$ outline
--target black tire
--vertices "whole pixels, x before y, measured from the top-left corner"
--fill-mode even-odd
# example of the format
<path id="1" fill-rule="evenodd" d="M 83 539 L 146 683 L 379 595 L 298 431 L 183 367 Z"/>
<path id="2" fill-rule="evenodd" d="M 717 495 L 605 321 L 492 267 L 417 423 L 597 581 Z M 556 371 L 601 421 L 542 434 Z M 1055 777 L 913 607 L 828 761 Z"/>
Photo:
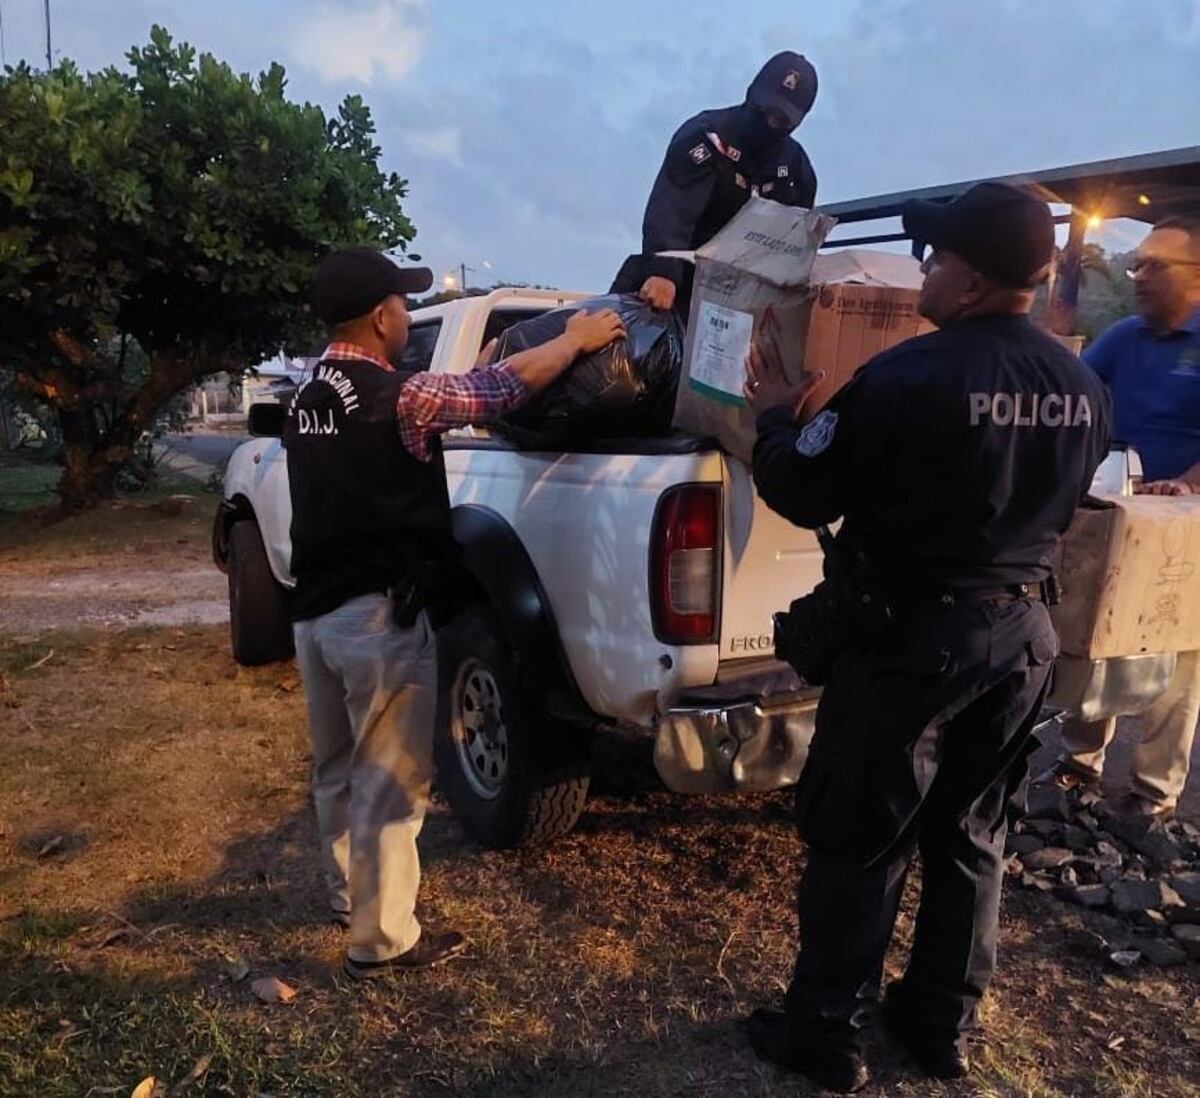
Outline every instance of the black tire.
<path id="1" fill-rule="evenodd" d="M 439 632 L 439 707 L 436 745 L 438 785 L 460 823 L 486 847 L 505 848 L 546 842 L 569 833 L 583 811 L 590 779 L 590 735 L 583 729 L 553 722 L 539 715 L 520 687 L 503 636 L 489 608 L 476 602 Z M 491 722 L 490 738 L 479 726 Z"/>
<path id="2" fill-rule="evenodd" d="M 256 666 L 287 659 L 294 654 L 294 643 L 285 590 L 271 571 L 261 535 L 254 520 L 234 522 L 229 535 L 228 583 L 232 650 L 235 661 L 242 666 Z"/>

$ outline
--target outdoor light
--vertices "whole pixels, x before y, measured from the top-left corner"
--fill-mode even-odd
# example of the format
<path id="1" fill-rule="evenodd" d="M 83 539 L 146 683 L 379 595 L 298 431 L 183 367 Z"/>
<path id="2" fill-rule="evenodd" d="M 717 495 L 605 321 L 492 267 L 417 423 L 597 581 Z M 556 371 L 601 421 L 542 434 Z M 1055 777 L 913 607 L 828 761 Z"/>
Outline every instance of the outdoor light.
<path id="1" fill-rule="evenodd" d="M 457 283 L 455 277 L 451 274 L 447 274 L 442 278 L 443 285 L 447 290 L 451 290 L 455 288 Z"/>
<path id="2" fill-rule="evenodd" d="M 1087 220 L 1087 227 L 1090 229 L 1094 229 L 1099 228 L 1102 223 L 1102 219 L 1100 215 L 1096 214 L 1091 214 Z"/>
<path id="3" fill-rule="evenodd" d="M 1137 198 L 1138 203 L 1142 206 L 1146 206 L 1150 205 L 1151 199 L 1145 194 L 1139 194 Z"/>

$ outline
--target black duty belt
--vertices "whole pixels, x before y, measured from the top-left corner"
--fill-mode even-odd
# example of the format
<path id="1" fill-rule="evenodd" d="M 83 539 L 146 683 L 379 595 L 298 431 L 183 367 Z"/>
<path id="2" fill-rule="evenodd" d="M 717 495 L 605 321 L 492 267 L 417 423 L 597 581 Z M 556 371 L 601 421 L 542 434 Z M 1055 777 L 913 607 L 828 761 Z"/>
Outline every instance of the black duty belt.
<path id="1" fill-rule="evenodd" d="M 897 593 L 889 602 L 898 613 L 925 613 L 946 612 L 958 606 L 988 604 L 1004 604 L 1022 600 L 1044 603 L 1050 607 L 1059 601 L 1057 582 L 1053 577 L 1048 581 L 1013 584 L 999 587 L 974 589 L 936 588 Z"/>

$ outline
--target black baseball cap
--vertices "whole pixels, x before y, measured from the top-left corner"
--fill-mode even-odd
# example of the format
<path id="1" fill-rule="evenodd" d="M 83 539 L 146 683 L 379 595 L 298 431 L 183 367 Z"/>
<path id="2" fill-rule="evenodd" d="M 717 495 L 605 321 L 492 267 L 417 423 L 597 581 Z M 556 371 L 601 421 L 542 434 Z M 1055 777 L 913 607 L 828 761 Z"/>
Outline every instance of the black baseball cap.
<path id="1" fill-rule="evenodd" d="M 794 52 L 786 51 L 774 56 L 767 62 L 748 87 L 746 102 L 765 110 L 772 109 L 780 111 L 789 119 L 792 129 L 798 127 L 811 108 L 816 97 L 818 84 L 816 70 L 806 58 Z"/>
<path id="2" fill-rule="evenodd" d="M 424 267 L 402 267 L 380 251 L 369 247 L 356 247 L 334 253 L 326 257 L 318 267 L 311 289 L 311 302 L 318 317 L 327 324 L 336 325 L 366 315 L 388 296 L 425 292 L 432 286 L 433 278 L 431 270 Z"/>
<path id="3" fill-rule="evenodd" d="M 976 185 L 949 202 L 908 200 L 902 208 L 903 229 L 916 241 L 955 253 L 981 273 L 1009 287 L 1026 289 L 1034 287 L 1053 258 L 1055 247 L 1055 229 L 1052 215 L 1047 203 L 1014 185 L 987 181 Z"/>

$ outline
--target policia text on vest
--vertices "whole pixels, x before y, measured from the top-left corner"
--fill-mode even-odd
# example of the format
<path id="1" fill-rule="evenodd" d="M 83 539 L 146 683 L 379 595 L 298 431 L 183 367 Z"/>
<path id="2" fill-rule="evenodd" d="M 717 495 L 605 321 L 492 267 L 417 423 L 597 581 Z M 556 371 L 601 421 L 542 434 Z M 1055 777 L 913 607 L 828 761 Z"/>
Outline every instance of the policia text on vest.
<path id="1" fill-rule="evenodd" d="M 1091 426 L 1093 422 L 1092 408 L 1086 394 L 1057 393 L 1041 394 L 1037 393 L 971 392 L 969 396 L 970 424 L 973 428 L 988 423 L 997 427 L 1070 427 Z"/>

